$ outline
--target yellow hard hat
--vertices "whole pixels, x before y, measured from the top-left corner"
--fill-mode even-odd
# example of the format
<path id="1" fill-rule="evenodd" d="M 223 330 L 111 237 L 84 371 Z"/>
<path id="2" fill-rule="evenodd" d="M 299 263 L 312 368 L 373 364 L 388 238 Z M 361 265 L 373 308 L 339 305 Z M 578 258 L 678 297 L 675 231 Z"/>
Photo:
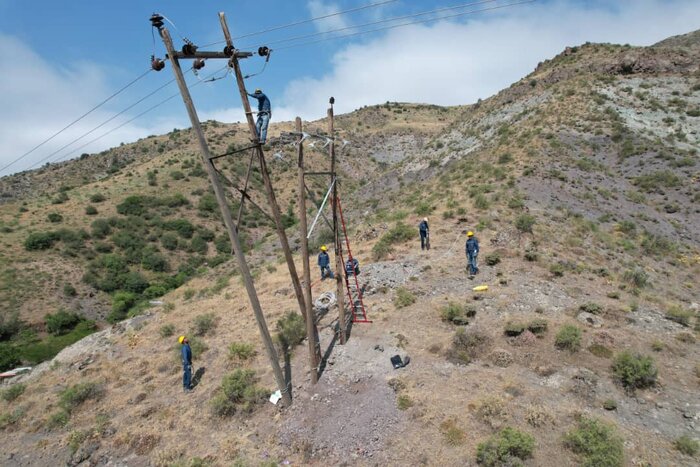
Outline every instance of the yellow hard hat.
<path id="1" fill-rule="evenodd" d="M 182 335 L 178 337 L 178 343 L 183 344 L 183 343 L 186 338 L 186 336 Z"/>
<path id="2" fill-rule="evenodd" d="M 470 237 L 474 235 L 475 234 L 471 231 L 468 231 L 467 234 L 468 237 Z"/>
<path id="3" fill-rule="evenodd" d="M 324 245 L 323 245 L 320 247 L 321 251 L 327 251 L 327 247 Z"/>
<path id="4" fill-rule="evenodd" d="M 260 88 L 256 88 L 254 92 L 256 94 L 262 93 L 261 89 Z"/>

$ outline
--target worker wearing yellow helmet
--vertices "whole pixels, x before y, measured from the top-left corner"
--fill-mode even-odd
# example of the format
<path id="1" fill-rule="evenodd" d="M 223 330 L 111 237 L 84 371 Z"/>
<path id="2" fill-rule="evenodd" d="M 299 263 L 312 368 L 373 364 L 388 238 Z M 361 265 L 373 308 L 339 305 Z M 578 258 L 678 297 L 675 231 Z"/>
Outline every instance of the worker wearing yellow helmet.
<path id="1" fill-rule="evenodd" d="M 190 347 L 188 338 L 184 335 L 178 337 L 178 342 L 182 345 L 181 349 L 181 353 L 183 366 L 183 388 L 185 393 L 189 393 L 192 389 L 192 352 Z"/>
<path id="2" fill-rule="evenodd" d="M 327 252 L 327 248 L 324 244 L 320 248 L 320 252 L 318 256 L 318 266 L 320 267 L 321 275 L 321 280 L 323 280 L 327 277 L 334 278 L 333 272 L 330 267 L 330 258 Z"/>
<path id="3" fill-rule="evenodd" d="M 469 278 L 472 279 L 479 271 L 477 263 L 477 259 L 479 251 L 479 244 L 477 239 L 474 235 L 473 231 L 467 231 L 467 239 L 465 247 L 467 259 L 468 259 Z"/>

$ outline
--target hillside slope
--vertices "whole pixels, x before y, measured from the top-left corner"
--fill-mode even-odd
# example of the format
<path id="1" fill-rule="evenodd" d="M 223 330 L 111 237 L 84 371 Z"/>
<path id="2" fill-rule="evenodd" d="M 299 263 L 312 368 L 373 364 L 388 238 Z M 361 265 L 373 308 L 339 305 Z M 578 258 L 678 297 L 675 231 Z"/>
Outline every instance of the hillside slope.
<path id="1" fill-rule="evenodd" d="M 21 316 L 43 333 L 41 319 L 68 276 L 78 290 L 71 303 L 85 313 L 119 302 L 113 290 L 95 291 L 123 256 L 126 268 L 114 277 L 120 285 L 130 284 L 122 274 L 140 274 L 150 287 L 161 286 L 158 306 L 132 308 L 142 314 L 85 338 L 20 382 L 27 386 L 1 408 L 3 462 L 15 465 L 226 465 L 475 465 L 477 454 L 484 465 L 694 465 L 700 418 L 700 317 L 700 192 L 697 149 L 700 144 L 700 54 L 696 32 L 646 48 L 600 44 L 569 48 L 499 94 L 471 106 L 448 108 L 392 103 L 362 109 L 336 119 L 342 138 L 352 142 L 340 153 L 344 205 L 372 324 L 355 324 L 345 347 L 333 343 L 335 308 L 319 319 L 322 349 L 329 349 L 321 381 L 311 386 L 303 345 L 284 361 L 292 375 L 294 405 L 283 409 L 264 401 L 274 385 L 244 289 L 225 250 L 214 252 L 222 227 L 206 197 L 206 180 L 200 176 L 188 130 L 119 148 L 134 161 L 100 181 L 76 181 L 70 190 L 55 186 L 43 196 L 35 184 L 45 173 L 19 174 L 1 186 L 27 186 L 22 195 L 2 205 L 4 274 L 17 284 L 3 291 Z M 246 217 L 257 288 L 270 326 L 297 308 L 291 285 L 268 228 L 252 211 Z M 284 159 L 271 164 L 282 207 L 294 209 L 295 173 L 293 147 L 272 146 Z M 30 232 L 55 228 L 46 216 L 55 210 L 70 231 L 91 230 L 81 244 L 64 232 L 46 250 L 27 251 L 23 244 Z M 182 394 L 176 335 L 195 335 L 196 390 Z M 474 229 L 481 243 L 480 274 L 470 280 L 464 271 L 465 231 Z M 218 152 L 245 142 L 241 130 L 213 123 L 206 128 Z M 100 240 L 82 213 L 94 193 L 107 195 L 97 208 L 112 230 Z M 430 217 L 432 250 L 420 251 L 415 226 L 424 215 Z M 94 156 L 53 169 L 69 177 Z M 389 360 L 395 353 L 412 357 L 409 366 L 395 371 Z M 168 269 L 153 270 L 150 260 L 156 254 L 168 260 Z M 334 282 L 314 282 L 314 295 L 334 290 Z M 324 154 L 307 147 L 313 164 L 324 164 Z M 134 229 L 144 245 L 120 233 Z M 99 279 L 83 283 L 86 267 Z M 322 133 L 324 120 L 307 126 Z M 51 203 L 62 191 L 69 194 L 61 203 Z M 290 124 L 279 124 L 276 133 L 292 130 Z M 188 219 L 192 232 L 181 225 L 175 219 Z M 149 158 L 150 145 L 164 150 Z M 490 286 L 487 292 L 472 291 L 481 284 Z M 135 194 L 152 197 L 124 202 Z M 293 245 L 297 229 L 289 226 Z M 237 164 L 225 167 L 240 174 Z"/>

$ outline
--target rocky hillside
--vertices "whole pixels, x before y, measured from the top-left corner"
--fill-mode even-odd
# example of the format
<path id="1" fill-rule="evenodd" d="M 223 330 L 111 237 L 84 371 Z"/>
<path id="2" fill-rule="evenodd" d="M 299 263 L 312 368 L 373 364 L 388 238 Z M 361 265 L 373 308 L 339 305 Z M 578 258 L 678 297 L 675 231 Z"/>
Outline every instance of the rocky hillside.
<path id="1" fill-rule="evenodd" d="M 17 363 L 39 361 L 68 342 L 92 334 L 4 390 L 0 418 L 4 463 L 17 465 L 177 465 L 605 465 L 697 465 L 700 412 L 700 351 L 697 340 L 700 329 L 700 171 L 700 46 L 697 32 L 644 48 L 597 43 L 571 47 L 493 97 L 469 106 L 450 108 L 394 103 L 360 109 L 336 119 L 340 138 L 348 142 L 340 152 L 343 198 L 354 251 L 360 262 L 371 324 L 355 324 L 345 347 L 334 342 L 336 309 L 318 318 L 322 347 L 327 357 L 319 384 L 310 385 L 304 347 L 280 349 L 292 378 L 294 405 L 284 409 L 265 401 L 275 386 L 244 291 L 224 241 L 222 228 L 188 130 L 150 138 L 102 154 L 2 179 L 2 339 L 0 356 L 21 355 Z M 268 224 L 254 211 L 246 211 L 244 223 L 258 290 L 269 323 L 289 340 L 297 304 Z M 294 246 L 298 246 L 294 198 L 296 179 L 293 148 L 281 137 L 269 150 L 273 178 Z M 192 394 L 182 394 L 175 337 L 183 332 L 193 336 L 197 387 Z M 210 122 L 205 129 L 216 153 L 246 144 L 242 128 Z M 470 281 L 464 270 L 464 233 L 474 229 L 481 243 L 481 273 Z M 430 218 L 432 250 L 419 251 L 415 226 L 425 215 Z M 242 175 L 246 165 L 237 160 L 222 166 L 231 177 Z M 324 149 L 306 146 L 312 164 L 325 164 Z M 394 371 L 388 358 L 410 354 L 410 365 Z M 331 282 L 314 282 L 314 295 L 335 289 Z M 323 134 L 326 121 L 307 123 L 308 132 Z M 289 123 L 274 126 L 276 136 L 292 130 Z M 327 232 L 320 231 L 313 245 L 327 240 Z M 325 189 L 320 183 L 312 189 L 321 198 Z"/>

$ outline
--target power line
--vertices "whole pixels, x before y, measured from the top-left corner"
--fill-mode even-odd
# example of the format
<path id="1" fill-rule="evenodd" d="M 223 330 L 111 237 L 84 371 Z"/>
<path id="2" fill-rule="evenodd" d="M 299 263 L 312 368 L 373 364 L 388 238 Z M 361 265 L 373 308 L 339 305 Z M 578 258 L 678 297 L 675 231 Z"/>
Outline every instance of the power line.
<path id="1" fill-rule="evenodd" d="M 71 156 L 78 153 L 82 149 L 116 131 L 168 102 L 174 98 L 180 95 L 180 92 L 173 94 L 162 101 L 154 105 L 128 120 L 106 132 L 64 155 L 58 158 L 56 162 L 60 162 L 66 160 Z M 187 87 L 191 89 L 203 83 L 214 81 L 223 78 L 223 77 L 214 78 L 215 75 L 227 68 L 227 65 L 215 71 L 204 78 Z M 30 168 L 36 167 L 40 162 L 31 166 Z"/>
<path id="2" fill-rule="evenodd" d="M 0 172 L 1 172 L 23 159 L 30 154 L 78 122 L 121 93 L 144 77 L 153 70 L 150 67 L 149 69 L 118 90 L 98 104 L 93 107 L 85 113 L 55 133 L 43 141 L 8 164 L 0 168 Z"/>
<path id="3" fill-rule="evenodd" d="M 449 7 L 445 7 L 422 12 L 413 14 L 394 17 L 375 21 L 354 26 L 349 26 L 327 31 L 313 33 L 266 42 L 265 45 L 269 46 L 275 44 L 284 43 L 302 39 L 306 39 L 343 31 L 392 22 L 406 19 L 418 17 L 441 12 L 454 10 L 478 5 L 488 3 L 492 3 L 499 0 L 480 0 L 482 1 L 470 2 Z M 245 46 L 241 48 L 250 48 L 253 46 Z"/>
<path id="4" fill-rule="evenodd" d="M 456 14 L 437 17 L 415 21 L 363 31 L 310 41 L 276 48 L 275 50 L 277 51 L 314 44 L 322 42 L 350 37 L 381 31 L 389 30 L 401 27 L 417 24 L 459 17 L 471 14 L 500 9 L 524 4 L 533 3 L 538 0 L 524 0 L 522 1 L 469 11 Z"/>
<path id="5" fill-rule="evenodd" d="M 35 167 L 80 140 L 87 136 L 108 123 L 150 97 L 169 85 L 173 83 L 176 79 L 171 79 L 171 80 L 162 85 L 116 114 L 90 130 L 73 140 L 63 146 L 32 165 L 31 167 Z"/>
<path id="6" fill-rule="evenodd" d="M 325 19 L 332 17 L 350 13 L 380 6 L 398 1 L 399 0 L 387 0 L 349 9 L 299 21 L 287 24 L 275 26 L 267 29 L 238 36 L 233 37 L 232 40 L 236 40 L 262 34 L 296 26 Z M 201 46 L 202 48 L 225 43 L 227 41 L 219 41 L 207 44 Z"/>

